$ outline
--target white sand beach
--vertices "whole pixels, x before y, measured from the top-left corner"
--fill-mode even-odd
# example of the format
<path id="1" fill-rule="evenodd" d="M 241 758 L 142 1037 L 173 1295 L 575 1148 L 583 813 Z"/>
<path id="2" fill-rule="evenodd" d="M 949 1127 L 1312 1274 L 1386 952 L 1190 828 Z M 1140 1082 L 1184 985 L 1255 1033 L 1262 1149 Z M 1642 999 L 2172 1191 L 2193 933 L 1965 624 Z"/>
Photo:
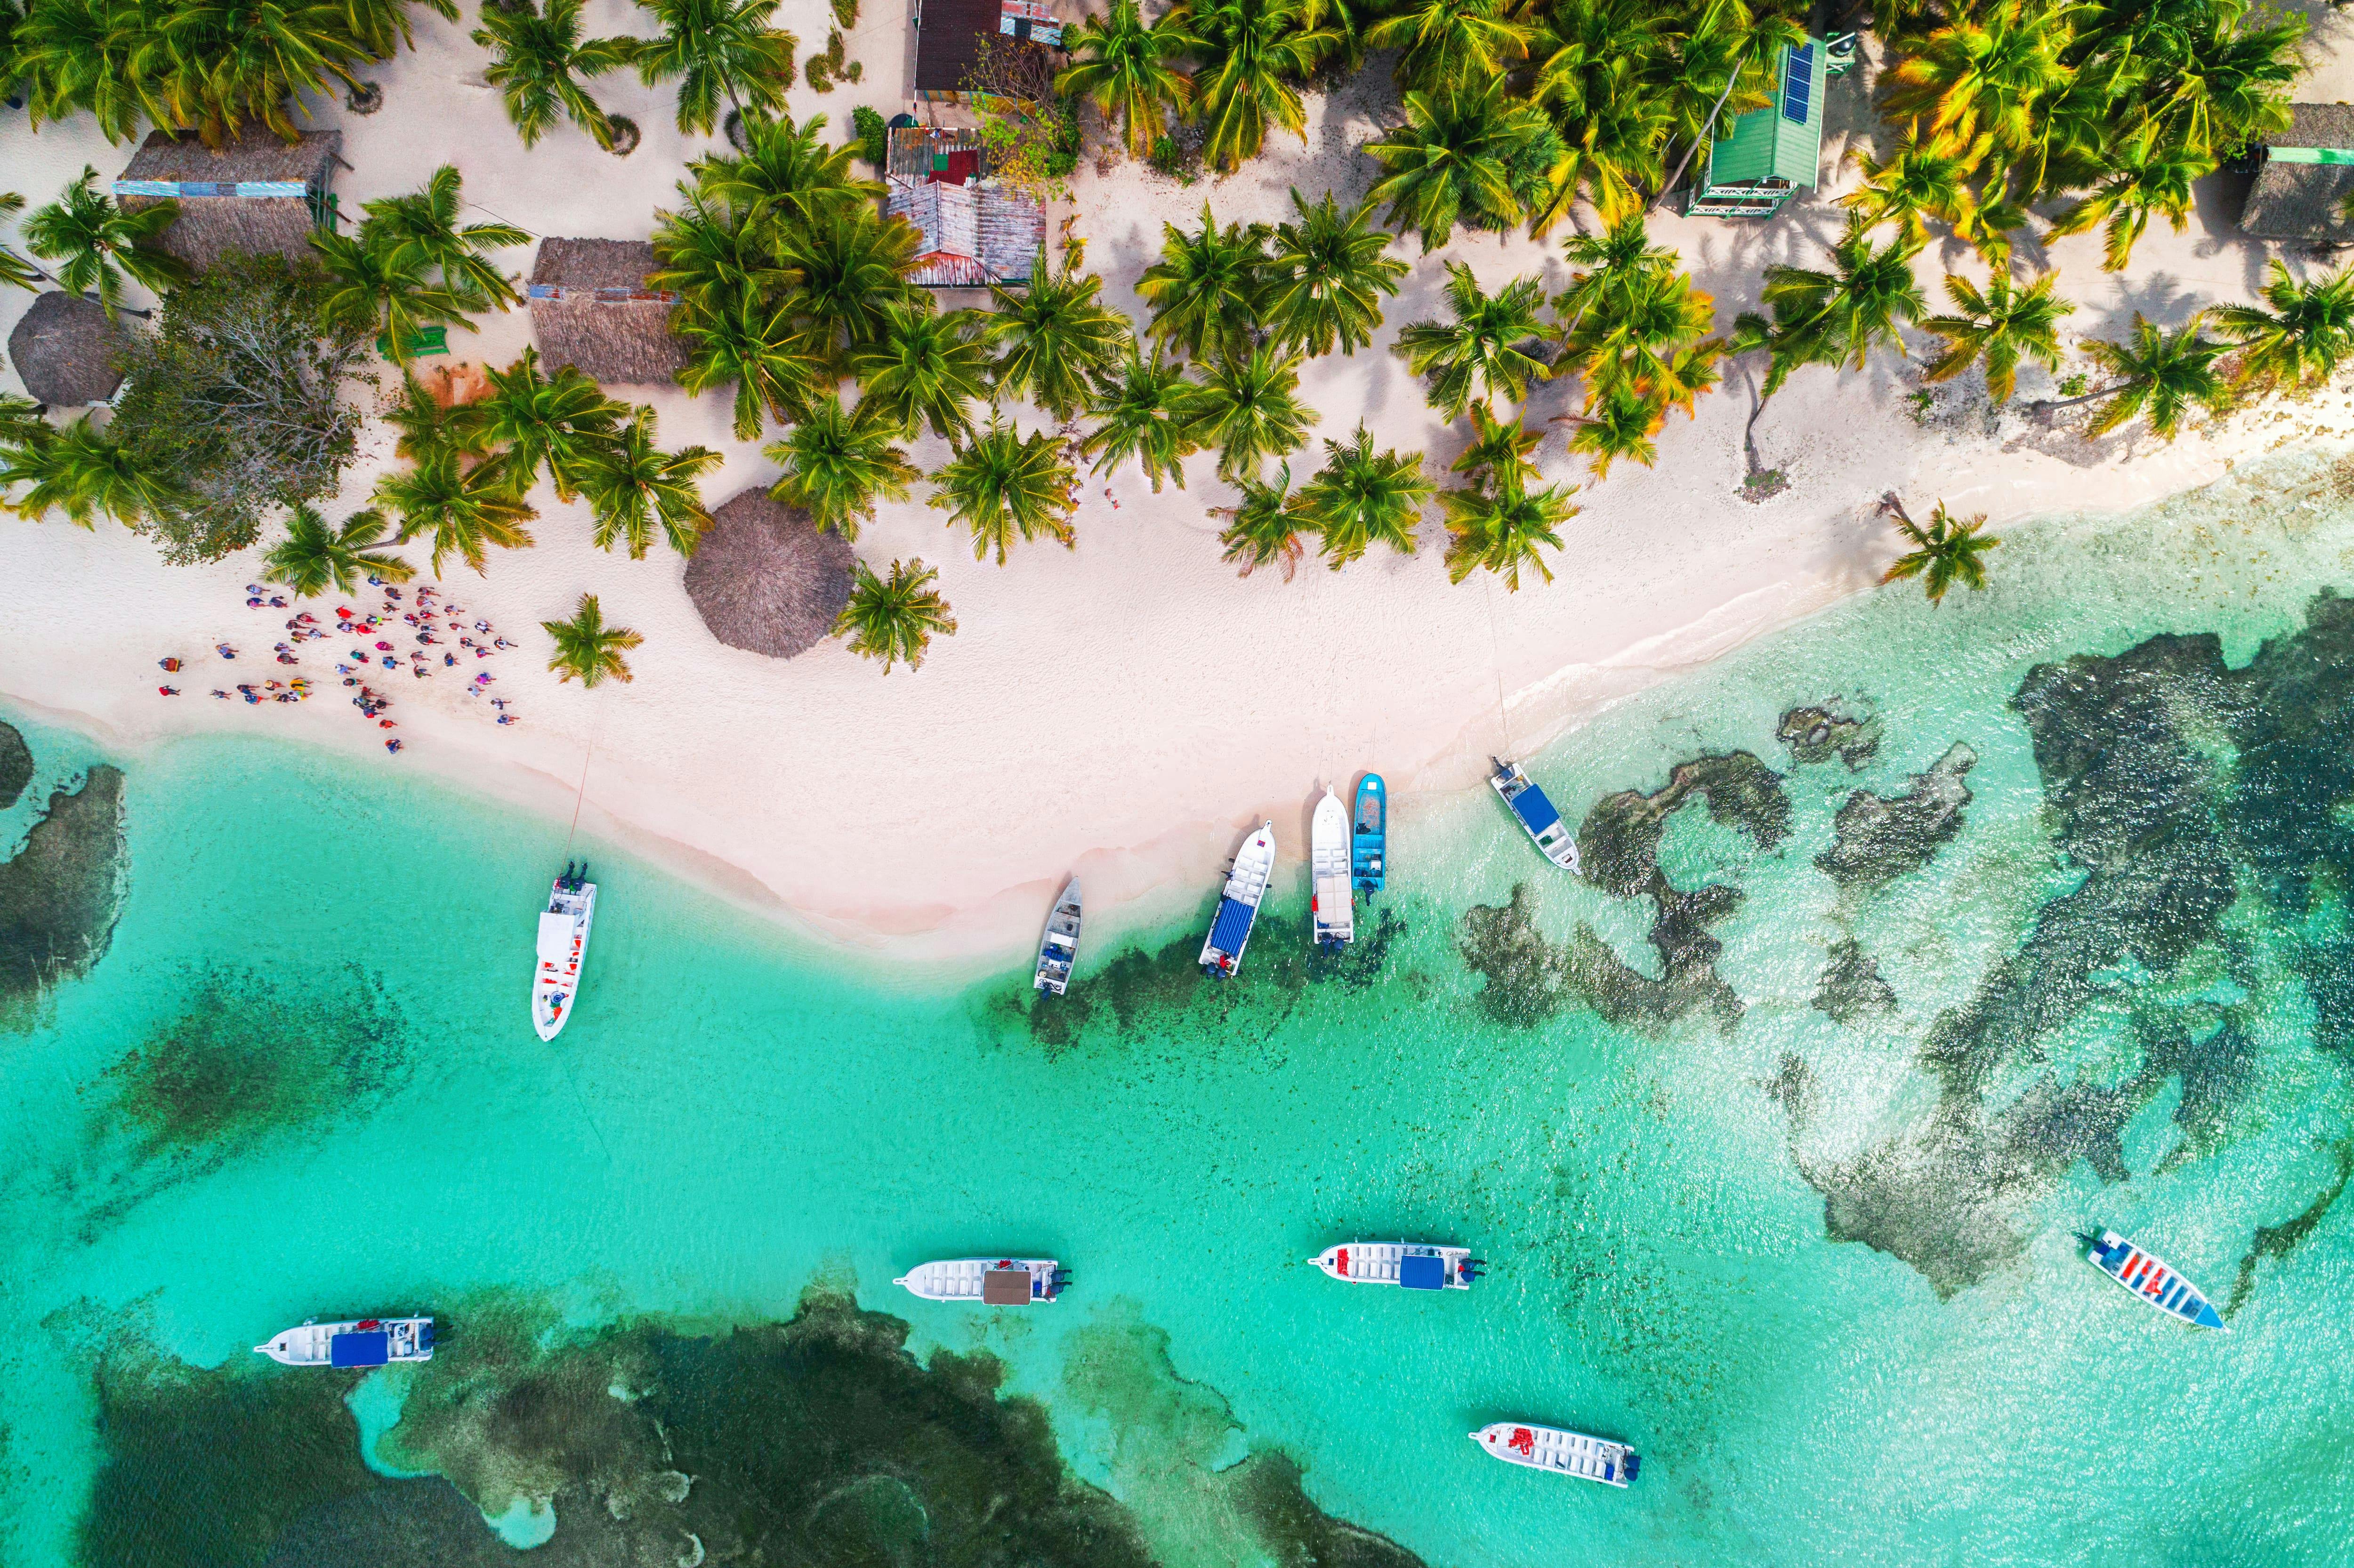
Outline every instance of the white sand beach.
<path id="1" fill-rule="evenodd" d="M 2137 428 L 2098 442 L 1989 409 L 1975 373 L 1912 405 L 1918 365 L 1798 372 L 1757 423 L 1761 454 L 1790 484 L 1762 504 L 1742 499 L 1742 434 L 1759 364 L 1736 362 L 1691 421 L 1671 415 L 1653 470 L 1622 463 L 1597 483 L 1552 435 L 1538 452 L 1548 477 L 1584 485 L 1553 584 L 1447 583 L 1435 506 L 1416 555 L 1236 579 L 1205 510 L 1233 499 L 1204 456 L 1159 496 L 1130 469 L 1087 483 L 1075 547 L 1023 546 L 1000 568 L 920 501 L 887 506 L 855 546 L 875 566 L 917 554 L 938 567 L 960 627 L 917 671 L 884 673 L 835 641 L 781 662 L 716 643 L 681 588 L 684 561 L 660 548 L 638 563 L 591 548 L 586 510 L 539 491 L 535 549 L 493 554 L 484 577 L 456 568 L 446 591 L 524 646 L 486 663 L 522 721 L 505 729 L 453 679 L 386 679 L 407 750 L 389 758 L 310 650 L 302 671 L 329 686 L 322 701 L 256 706 L 207 700 L 220 640 L 247 650 L 236 678 L 259 679 L 285 615 L 244 607 L 258 555 L 179 568 L 121 527 L 0 519 L 0 700 L 131 749 L 202 729 L 282 736 L 568 817 L 644 852 L 745 903 L 880 951 L 1008 956 L 1029 941 L 1064 874 L 1078 871 L 1097 915 L 1174 880 L 1206 887 L 1245 824 L 1273 817 L 1288 863 L 1300 857 L 1306 807 L 1324 785 L 1376 768 L 1401 796 L 1477 788 L 1489 753 L 1524 754 L 1622 697 L 1874 584 L 1895 543 L 1872 506 L 1882 493 L 1989 514 L 1998 534 L 2034 514 L 2123 509 L 2209 481 L 2239 461 L 2308 434 L 2354 434 L 2354 399 L 2342 386 L 2302 401 L 2269 403 L 2168 444 Z M 418 46 L 378 71 L 385 106 L 366 118 L 323 104 L 315 120 L 344 130 L 343 207 L 414 188 L 440 164 L 460 167 L 469 201 L 537 235 L 643 238 L 703 140 L 676 133 L 666 91 L 601 78 L 598 95 L 644 128 L 643 145 L 617 159 L 567 125 L 526 153 L 505 119 L 466 28 L 418 11 Z M 1358 147 L 1395 103 L 1379 63 L 1339 98 L 1314 101 L 1305 147 L 1278 132 L 1259 162 L 1187 189 L 1131 162 L 1076 177 L 1074 228 L 1113 302 L 1145 321 L 1131 287 L 1172 220 L 1288 217 L 1288 187 L 1354 199 L 1373 176 Z M 2275 253 L 2302 273 L 2328 264 L 2238 234 L 2236 193 L 2217 175 L 2184 234 L 2152 228 L 2122 276 L 2101 273 L 2097 233 L 2023 258 L 2058 267 L 2073 338 L 2115 334 L 2137 310 L 2172 325 L 2206 302 L 2247 299 Z M 1563 288 L 1562 228 L 1548 242 L 1468 236 L 1416 264 L 1372 349 L 1310 362 L 1303 392 L 1333 438 L 1364 419 L 1382 445 L 1422 451 L 1439 478 L 1469 436 L 1442 425 L 1389 346 L 1401 325 L 1437 312 L 1444 259 L 1461 259 L 1489 285 L 1532 270 Z M 1865 71 L 1832 84 L 1823 191 L 1762 227 L 1655 214 L 1653 239 L 1679 249 L 1727 331 L 1771 261 L 1811 262 L 1841 223 L 1829 199 L 1858 177 L 1836 155 L 1872 122 Z M 566 615 L 584 589 L 645 638 L 631 685 L 559 686 L 536 623 Z M 0 129 L 9 187 L 43 203 L 88 163 L 111 180 L 133 151 L 106 144 L 86 115 L 28 135 L 19 115 Z M 853 45 L 865 80 L 791 102 L 845 135 L 851 106 L 907 107 L 905 10 L 872 0 Z M 705 494 L 712 506 L 776 476 L 757 445 L 733 440 L 723 400 L 629 388 L 659 409 L 663 445 L 702 442 L 727 454 Z M 2303 100 L 2354 96 L 2354 26 L 2319 5 Z M 454 359 L 504 364 L 531 340 L 520 310 L 451 335 Z M 372 419 L 333 519 L 357 505 L 390 458 L 390 432 Z M 779 19 L 811 48 L 829 26 L 819 0 L 787 0 Z M 1941 268 L 1984 275 L 1964 248 L 1933 246 L 1919 263 L 1936 306 Z M 189 658 L 177 699 L 158 697 L 156 659 Z M 1570 384 L 1533 394 L 1530 424 L 1573 406 Z M 592 31 L 630 30 L 630 5 L 596 0 Z M 2052 378 L 2029 366 L 2019 402 L 2049 394 Z M 911 453 L 928 471 L 947 451 L 928 436 Z M 0 296 L 0 333 L 33 297 Z"/>

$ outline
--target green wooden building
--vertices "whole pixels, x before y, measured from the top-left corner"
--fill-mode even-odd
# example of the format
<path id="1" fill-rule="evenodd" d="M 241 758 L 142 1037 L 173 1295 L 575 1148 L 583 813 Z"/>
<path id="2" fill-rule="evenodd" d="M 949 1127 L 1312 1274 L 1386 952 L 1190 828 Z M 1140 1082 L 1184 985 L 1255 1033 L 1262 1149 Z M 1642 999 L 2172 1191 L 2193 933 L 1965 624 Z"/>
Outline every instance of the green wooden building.
<path id="1" fill-rule="evenodd" d="M 1779 83 L 1772 103 L 1734 119 L 1712 144 L 1704 174 L 1685 210 L 1691 215 L 1768 217 L 1777 213 L 1797 189 L 1816 187 L 1819 164 L 1827 52 L 1821 40 L 1811 37 L 1802 46 L 1783 51 Z"/>

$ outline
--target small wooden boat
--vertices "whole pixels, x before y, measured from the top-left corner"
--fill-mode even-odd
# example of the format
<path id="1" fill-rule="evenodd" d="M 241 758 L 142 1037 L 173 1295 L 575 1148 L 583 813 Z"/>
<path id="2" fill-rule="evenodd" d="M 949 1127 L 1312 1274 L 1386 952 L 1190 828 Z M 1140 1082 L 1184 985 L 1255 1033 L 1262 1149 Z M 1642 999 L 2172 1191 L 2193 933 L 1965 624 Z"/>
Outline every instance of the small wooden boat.
<path id="1" fill-rule="evenodd" d="M 1353 886 L 1351 864 L 1350 817 L 1336 793 L 1329 788 L 1313 810 L 1311 824 L 1311 927 L 1313 942 L 1320 949 L 1335 952 L 1353 939 Z"/>
<path id="2" fill-rule="evenodd" d="M 1080 934 L 1082 911 L 1080 884 L 1076 876 L 1067 879 L 1049 916 L 1036 961 L 1033 988 L 1060 995 L 1066 992 L 1075 961 Z"/>
<path id="3" fill-rule="evenodd" d="M 1352 844 L 1352 871 L 1355 889 L 1368 894 L 1383 891 L 1385 879 L 1386 790 L 1381 775 L 1368 772 L 1355 789 Z"/>
<path id="4" fill-rule="evenodd" d="M 1494 770 L 1489 781 L 1545 857 L 1557 866 L 1574 874 L 1579 871 L 1579 858 L 1575 838 L 1546 795 L 1532 782 L 1516 762 L 1493 758 Z"/>
<path id="5" fill-rule="evenodd" d="M 1211 978 L 1226 979 L 1237 970 L 1270 876 L 1276 850 L 1271 821 L 1252 832 L 1233 860 L 1213 925 L 1198 960 Z"/>
<path id="6" fill-rule="evenodd" d="M 962 1302 L 991 1306 L 1015 1306 L 1053 1303 L 1070 1278 L 1053 1258 L 965 1258 L 926 1262 L 893 1281 L 923 1299 L 944 1302 Z"/>
<path id="7" fill-rule="evenodd" d="M 1469 1435 L 1489 1456 L 1507 1463 L 1578 1478 L 1623 1489 L 1638 1476 L 1641 1459 L 1628 1446 L 1559 1428 L 1516 1422 L 1497 1422 Z"/>
<path id="8" fill-rule="evenodd" d="M 428 1316 L 388 1319 L 347 1320 L 323 1324 L 314 1319 L 284 1331 L 253 1351 L 284 1365 L 369 1368 L 393 1363 L 429 1361 L 434 1351 L 433 1319 Z"/>
<path id="9" fill-rule="evenodd" d="M 2111 1231 L 2103 1230 L 2087 1250 L 2087 1261 L 2148 1305 L 2193 1326 L 2217 1330 L 2227 1329 L 2221 1316 L 2206 1298 L 2162 1260 Z"/>
<path id="10" fill-rule="evenodd" d="M 1469 1289 L 1479 1276 L 1479 1263 L 1466 1247 L 1425 1244 L 1353 1242 L 1333 1245 L 1309 1261 L 1331 1277 L 1347 1282 L 1392 1286 L 1412 1290 Z"/>

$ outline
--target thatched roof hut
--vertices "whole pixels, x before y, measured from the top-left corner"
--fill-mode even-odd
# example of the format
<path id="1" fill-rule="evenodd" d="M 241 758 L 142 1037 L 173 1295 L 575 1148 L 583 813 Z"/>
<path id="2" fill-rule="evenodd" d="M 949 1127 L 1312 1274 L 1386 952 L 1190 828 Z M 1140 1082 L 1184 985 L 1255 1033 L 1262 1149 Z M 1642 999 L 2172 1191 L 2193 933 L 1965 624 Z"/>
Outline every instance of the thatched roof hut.
<path id="1" fill-rule="evenodd" d="M 656 263 L 652 245 L 647 241 L 553 238 L 541 240 L 527 292 L 535 341 L 549 370 L 570 364 L 602 385 L 671 385 L 688 358 L 685 344 L 668 329 L 676 294 L 646 286 Z"/>
<path id="2" fill-rule="evenodd" d="M 685 589 L 709 630 L 722 643 L 776 658 L 791 658 L 826 639 L 851 595 L 855 557 L 849 545 L 837 535 L 814 528 L 806 515 L 776 501 L 764 488 L 743 491 L 716 512 L 685 570 Z"/>
<path id="3" fill-rule="evenodd" d="M 2285 132 L 2268 138 L 2242 215 L 2243 231 L 2256 238 L 2338 244 L 2354 241 L 2354 223 L 2349 223 L 2340 205 L 2354 192 L 2354 108 L 2340 104 L 2292 104 L 2292 123 Z"/>
<path id="4" fill-rule="evenodd" d="M 328 190 L 342 143 L 340 131 L 309 132 L 291 145 L 267 131 L 253 130 L 218 149 L 207 147 L 191 132 L 152 132 L 113 186 L 124 209 L 136 211 L 166 197 L 180 201 L 179 217 L 160 239 L 161 248 L 200 270 L 213 265 L 225 252 L 279 253 L 296 260 L 312 255 L 308 236 L 316 228 L 332 225 L 333 199 Z"/>
<path id="5" fill-rule="evenodd" d="M 7 354 L 28 394 L 38 402 L 57 408 L 101 402 L 112 395 L 123 377 L 119 363 L 122 334 L 120 325 L 108 320 L 101 304 L 69 291 L 52 291 L 39 295 L 12 330 L 7 343 Z"/>

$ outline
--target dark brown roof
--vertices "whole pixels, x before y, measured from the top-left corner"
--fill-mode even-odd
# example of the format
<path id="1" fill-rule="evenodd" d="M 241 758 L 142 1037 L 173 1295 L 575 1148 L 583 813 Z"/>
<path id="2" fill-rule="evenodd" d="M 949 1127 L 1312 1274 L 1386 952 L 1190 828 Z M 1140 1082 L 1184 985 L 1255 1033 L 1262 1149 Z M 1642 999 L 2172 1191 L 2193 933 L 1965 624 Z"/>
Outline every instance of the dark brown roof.
<path id="1" fill-rule="evenodd" d="M 54 291 L 40 294 L 16 323 L 8 338 L 7 354 L 28 394 L 42 404 L 63 408 L 98 402 L 111 396 L 122 378 L 117 361 L 122 328 L 107 320 L 101 305 L 69 291 Z"/>
<path id="2" fill-rule="evenodd" d="M 914 87 L 918 91 L 965 91 L 967 76 L 979 60 L 981 40 L 998 36 L 1002 0 L 922 0 L 917 14 L 917 46 Z"/>
<path id="3" fill-rule="evenodd" d="M 670 385 L 688 359 L 685 344 L 668 330 L 673 298 L 647 289 L 646 279 L 656 264 L 652 246 L 647 241 L 553 238 L 541 240 L 528 288 L 535 338 L 550 370 L 569 363 L 602 385 Z"/>
<path id="4" fill-rule="evenodd" d="M 791 658 L 826 639 L 851 595 L 854 554 L 838 535 L 815 529 L 805 514 L 779 503 L 763 488 L 746 490 L 716 511 L 685 569 L 684 588 L 710 631 L 723 643 L 775 658 Z"/>
<path id="5" fill-rule="evenodd" d="M 2242 229 L 2253 238 L 2274 240 L 2344 243 L 2354 240 L 2354 225 L 2348 222 L 2340 205 L 2354 189 L 2354 166 L 2290 162 L 2266 158 L 2257 171 L 2243 210 Z M 2272 147 L 2354 149 L 2354 107 L 2336 104 L 2295 104 L 2291 106 L 2291 124 L 2286 132 L 2266 139 Z"/>
<path id="6" fill-rule="evenodd" d="M 207 148 L 194 134 L 152 132 L 116 182 L 117 197 L 127 211 L 139 211 L 161 199 L 163 193 L 139 194 L 123 189 L 131 183 L 302 185 L 304 194 L 179 195 L 180 215 L 158 242 L 162 249 L 199 269 L 207 268 L 231 249 L 250 254 L 280 253 L 297 260 L 313 255 L 308 238 L 317 225 L 310 194 L 327 190 L 341 144 L 340 131 L 310 132 L 291 145 L 265 131 L 249 131 L 218 150 Z"/>

